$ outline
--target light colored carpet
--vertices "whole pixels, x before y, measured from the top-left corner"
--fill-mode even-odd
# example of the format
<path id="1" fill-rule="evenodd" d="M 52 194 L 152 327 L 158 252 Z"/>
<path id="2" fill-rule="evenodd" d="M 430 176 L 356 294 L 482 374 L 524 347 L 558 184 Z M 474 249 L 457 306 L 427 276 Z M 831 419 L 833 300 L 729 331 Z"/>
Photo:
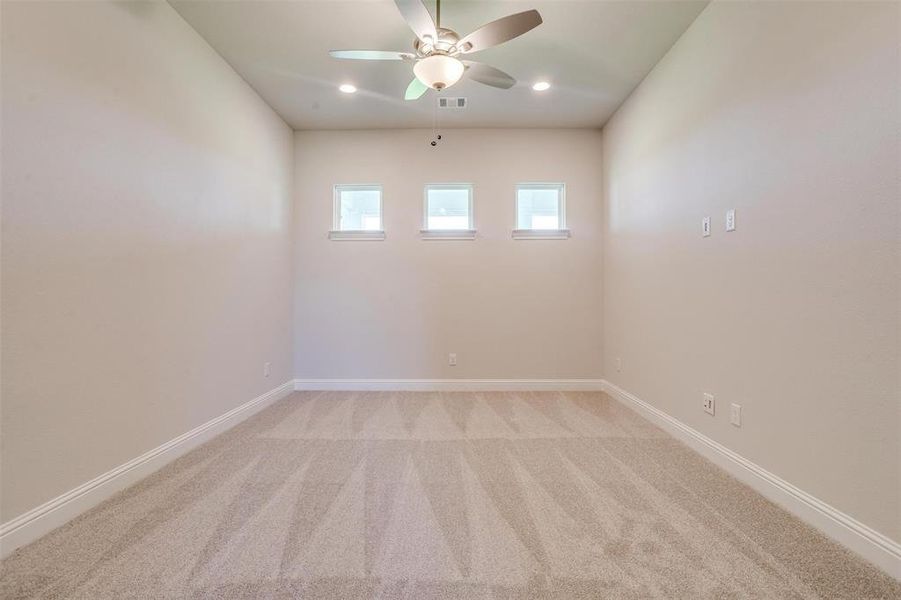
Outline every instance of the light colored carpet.
<path id="1" fill-rule="evenodd" d="M 297 392 L 2 562 L 1 598 L 408 598 L 412 599 L 525 598 L 901 598 L 900 585 L 787 514 L 602 393 L 400 393 Z"/>

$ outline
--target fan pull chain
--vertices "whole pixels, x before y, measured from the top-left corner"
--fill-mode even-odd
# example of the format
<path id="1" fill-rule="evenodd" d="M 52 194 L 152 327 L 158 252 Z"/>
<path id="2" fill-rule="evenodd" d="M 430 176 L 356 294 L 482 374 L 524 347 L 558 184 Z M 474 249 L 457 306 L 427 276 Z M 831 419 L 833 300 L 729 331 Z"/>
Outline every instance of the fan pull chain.
<path id="1" fill-rule="evenodd" d="M 433 139 L 431 142 L 431 146 L 435 147 L 442 137 L 438 131 L 438 107 L 439 101 L 436 96 L 433 108 Z"/>

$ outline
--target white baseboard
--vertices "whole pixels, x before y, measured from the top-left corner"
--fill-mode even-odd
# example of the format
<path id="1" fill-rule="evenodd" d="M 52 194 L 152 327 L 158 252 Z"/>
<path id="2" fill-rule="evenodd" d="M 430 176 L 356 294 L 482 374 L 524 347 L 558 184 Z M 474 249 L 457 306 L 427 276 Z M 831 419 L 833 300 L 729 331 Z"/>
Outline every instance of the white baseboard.
<path id="1" fill-rule="evenodd" d="M 16 549 L 33 541 L 62 525 L 132 484 L 149 475 L 163 466 L 294 391 L 294 381 L 289 381 L 179 436 L 7 522 L 0 525 L 0 557 L 5 557 Z"/>
<path id="2" fill-rule="evenodd" d="M 5 557 L 16 549 L 37 539 L 217 435 L 295 390 L 396 391 L 605 391 L 619 401 L 645 416 L 747 485 L 895 577 L 901 580 L 901 544 L 891 539 L 802 490 L 617 386 L 602 379 L 549 379 L 517 380 L 495 379 L 294 379 L 206 423 L 52 500 L 0 525 L 0 557 Z"/>
<path id="3" fill-rule="evenodd" d="M 795 486 L 653 406 L 608 381 L 603 381 L 605 391 L 617 400 L 635 410 L 750 487 L 833 539 L 879 567 L 895 578 L 901 580 L 901 544 L 876 531 L 839 510 Z"/>
<path id="4" fill-rule="evenodd" d="M 321 390 L 338 391 L 512 391 L 602 391 L 604 382 L 600 379 L 294 379 L 294 389 L 300 391 L 317 391 Z"/>

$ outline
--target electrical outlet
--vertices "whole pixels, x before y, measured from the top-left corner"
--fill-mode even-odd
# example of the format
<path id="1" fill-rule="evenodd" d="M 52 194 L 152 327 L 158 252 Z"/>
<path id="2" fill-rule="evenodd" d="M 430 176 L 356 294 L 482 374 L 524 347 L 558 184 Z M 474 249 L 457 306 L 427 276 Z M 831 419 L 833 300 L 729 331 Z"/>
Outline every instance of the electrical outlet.
<path id="1" fill-rule="evenodd" d="M 703 396 L 702 406 L 705 412 L 706 412 L 714 416 L 715 412 L 715 400 L 714 395 L 708 393 L 704 393 Z"/>
<path id="2" fill-rule="evenodd" d="M 457 364 L 457 357 L 456 353 L 450 353 L 449 356 L 448 360 L 448 364 L 451 366 L 456 366 Z"/>
<path id="3" fill-rule="evenodd" d="M 702 233 L 703 237 L 709 237 L 711 234 L 711 219 L 708 215 L 702 219 Z"/>
<path id="4" fill-rule="evenodd" d="M 264 377 L 269 377 L 271 373 L 271 364 L 270 362 L 266 362 L 265 364 L 264 362 L 263 373 Z"/>
<path id="5" fill-rule="evenodd" d="M 730 420 L 731 424 L 737 427 L 741 427 L 741 405 L 732 402 L 731 407 L 730 416 Z"/>
<path id="6" fill-rule="evenodd" d="M 735 230 L 735 209 L 729 209 L 726 213 L 726 224 L 725 229 L 728 233 Z"/>
<path id="7" fill-rule="evenodd" d="M 615 360 L 615 369 L 618 373 L 622 371 L 622 360 L 620 357 L 616 357 Z"/>

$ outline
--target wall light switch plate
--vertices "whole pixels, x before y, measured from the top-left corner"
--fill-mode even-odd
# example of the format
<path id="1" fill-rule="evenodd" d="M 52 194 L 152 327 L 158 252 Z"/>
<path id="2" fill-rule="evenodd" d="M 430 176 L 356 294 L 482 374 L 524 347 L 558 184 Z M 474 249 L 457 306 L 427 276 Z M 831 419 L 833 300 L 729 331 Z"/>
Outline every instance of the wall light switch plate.
<path id="1" fill-rule="evenodd" d="M 615 360 L 615 368 L 617 372 L 621 372 L 622 370 L 622 359 L 618 356 Z"/>
<path id="2" fill-rule="evenodd" d="M 450 353 L 449 355 L 448 364 L 451 366 L 456 366 L 457 364 L 457 357 L 456 353 Z"/>
<path id="3" fill-rule="evenodd" d="M 726 226 L 725 228 L 727 232 L 735 231 L 735 209 L 729 209 L 726 213 Z"/>
<path id="4" fill-rule="evenodd" d="M 711 234 L 711 220 L 709 216 L 703 218 L 702 225 L 702 233 L 703 237 L 709 237 Z"/>
<path id="5" fill-rule="evenodd" d="M 731 424 L 737 427 L 741 427 L 741 405 L 732 402 L 730 413 L 730 420 Z"/>
<path id="6" fill-rule="evenodd" d="M 269 377 L 271 373 L 271 363 L 269 362 L 265 362 L 267 363 L 264 363 L 263 373 L 264 377 Z"/>
<path id="7" fill-rule="evenodd" d="M 705 412 L 706 412 L 714 416 L 715 412 L 715 399 L 713 395 L 708 393 L 704 393 L 703 396 L 702 406 Z"/>

